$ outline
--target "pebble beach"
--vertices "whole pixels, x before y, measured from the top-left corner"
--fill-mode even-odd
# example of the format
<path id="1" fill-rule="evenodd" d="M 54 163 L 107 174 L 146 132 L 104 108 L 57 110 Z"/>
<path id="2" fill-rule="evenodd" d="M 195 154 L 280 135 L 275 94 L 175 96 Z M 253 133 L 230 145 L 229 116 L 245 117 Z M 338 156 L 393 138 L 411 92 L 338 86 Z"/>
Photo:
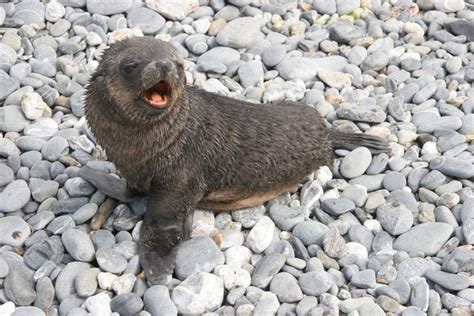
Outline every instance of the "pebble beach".
<path id="1" fill-rule="evenodd" d="M 150 316 L 196 315 L 217 316 L 293 316 L 474 315 L 474 0 L 80 0 L 0 1 L 0 316 Z M 351 150 L 337 149 L 335 162 L 309 175 L 295 192 L 289 192 L 254 208 L 219 213 L 199 209 L 194 212 L 192 237 L 178 248 L 175 272 L 168 285 L 148 285 L 141 268 L 137 252 L 139 233 L 147 201 L 143 198 L 126 201 L 120 174 L 91 132 L 84 114 L 84 99 L 89 78 L 97 66 L 104 50 L 112 43 L 134 36 L 152 36 L 172 43 L 184 61 L 187 83 L 208 91 L 259 104 L 284 99 L 312 106 L 325 120 L 328 127 L 349 133 L 362 133 L 379 136 L 390 143 L 389 153 L 373 154 L 365 146 Z M 98 171 L 116 175 L 118 186 L 96 188 L 86 175 Z"/>

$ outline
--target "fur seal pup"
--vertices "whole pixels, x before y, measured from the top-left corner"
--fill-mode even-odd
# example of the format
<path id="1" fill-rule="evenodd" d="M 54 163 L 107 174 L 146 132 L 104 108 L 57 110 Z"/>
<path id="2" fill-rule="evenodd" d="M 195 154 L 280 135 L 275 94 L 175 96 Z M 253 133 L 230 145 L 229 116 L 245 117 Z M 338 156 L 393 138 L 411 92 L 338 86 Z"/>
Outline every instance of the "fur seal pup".
<path id="1" fill-rule="evenodd" d="M 141 37 L 123 40 L 112 45 L 105 53 L 88 86 L 85 107 L 88 124 L 99 142 L 105 149 L 110 160 L 117 166 L 130 188 L 148 195 L 148 203 L 139 240 L 139 257 L 147 279 L 153 283 L 164 283 L 173 271 L 176 246 L 190 236 L 192 215 L 195 207 L 213 210 L 232 210 L 257 205 L 288 191 L 321 166 L 330 164 L 334 158 L 333 148 L 367 146 L 375 153 L 388 150 L 388 144 L 377 137 L 360 134 L 343 134 L 325 127 L 324 121 L 314 108 L 293 102 L 283 101 L 266 104 L 254 104 L 207 92 L 186 84 L 183 62 L 170 44 L 150 37 Z M 89 175 L 88 179 L 97 184 L 108 185 L 106 175 Z"/>

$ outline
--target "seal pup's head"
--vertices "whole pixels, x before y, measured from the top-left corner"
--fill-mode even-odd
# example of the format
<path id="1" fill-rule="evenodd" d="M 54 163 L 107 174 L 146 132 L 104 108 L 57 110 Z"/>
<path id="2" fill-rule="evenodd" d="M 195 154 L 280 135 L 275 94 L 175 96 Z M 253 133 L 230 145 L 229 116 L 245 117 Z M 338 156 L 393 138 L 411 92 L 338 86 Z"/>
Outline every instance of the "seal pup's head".
<path id="1" fill-rule="evenodd" d="M 105 94 L 107 101 L 112 101 L 114 108 L 110 111 L 117 111 L 129 120 L 149 120 L 154 117 L 159 117 L 172 110 L 173 106 L 177 103 L 185 86 L 186 80 L 182 61 L 171 44 L 152 37 L 135 37 L 114 43 L 104 53 L 98 67 L 91 79 L 88 89 L 90 98 L 95 98 L 99 94 Z M 105 102 L 109 107 L 111 102 Z"/>

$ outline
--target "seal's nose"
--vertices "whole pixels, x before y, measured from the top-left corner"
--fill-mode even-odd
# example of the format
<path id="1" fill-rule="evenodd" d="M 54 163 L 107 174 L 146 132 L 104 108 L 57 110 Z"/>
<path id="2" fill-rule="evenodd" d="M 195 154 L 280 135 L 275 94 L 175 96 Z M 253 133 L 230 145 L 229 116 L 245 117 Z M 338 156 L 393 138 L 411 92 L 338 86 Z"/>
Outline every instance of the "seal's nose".
<path id="1" fill-rule="evenodd" d="M 175 75 L 176 71 L 176 67 L 171 61 L 165 60 L 156 60 L 158 61 L 153 61 L 147 64 L 143 70 L 142 75 L 142 82 L 145 84 L 156 81 L 159 78 L 169 78 Z"/>

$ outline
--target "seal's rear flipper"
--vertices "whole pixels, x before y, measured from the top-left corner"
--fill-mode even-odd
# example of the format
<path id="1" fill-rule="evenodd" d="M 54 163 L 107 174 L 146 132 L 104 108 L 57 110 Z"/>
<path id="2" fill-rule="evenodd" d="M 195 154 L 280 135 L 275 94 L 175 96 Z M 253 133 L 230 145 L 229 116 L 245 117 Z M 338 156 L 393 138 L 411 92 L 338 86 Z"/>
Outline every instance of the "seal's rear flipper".
<path id="1" fill-rule="evenodd" d="M 360 134 L 349 134 L 331 130 L 330 134 L 332 138 L 332 143 L 335 149 L 340 148 L 352 150 L 358 147 L 366 147 L 370 150 L 372 154 L 386 153 L 390 151 L 389 143 L 385 140 L 381 138 L 376 136 L 359 133 Z"/>

